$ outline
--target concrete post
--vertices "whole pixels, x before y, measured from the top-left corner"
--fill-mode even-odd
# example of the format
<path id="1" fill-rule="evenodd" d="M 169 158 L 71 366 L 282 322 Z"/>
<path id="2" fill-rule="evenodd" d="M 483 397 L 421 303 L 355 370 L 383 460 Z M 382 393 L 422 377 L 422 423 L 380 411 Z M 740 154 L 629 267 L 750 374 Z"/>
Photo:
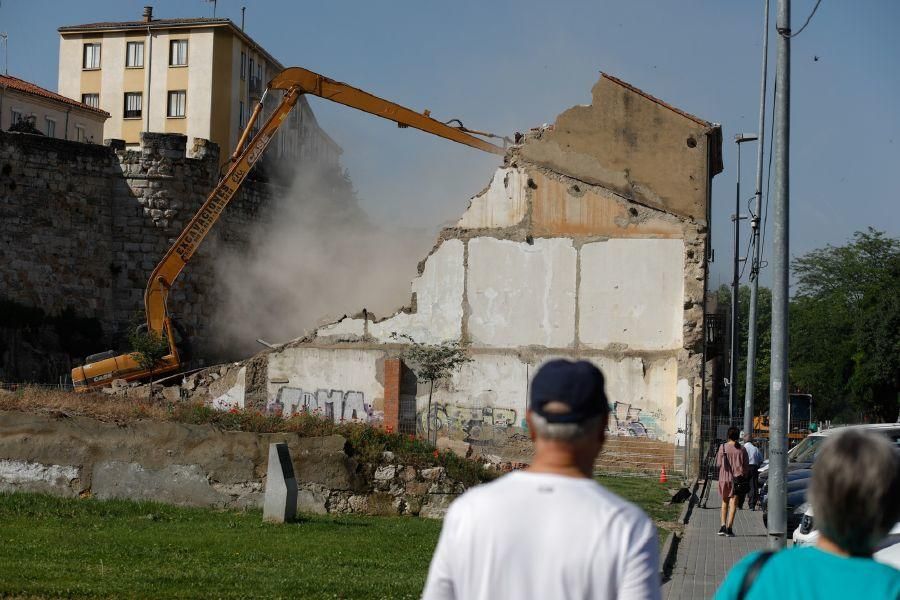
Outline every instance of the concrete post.
<path id="1" fill-rule="evenodd" d="M 294 520 L 296 514 L 298 494 L 298 488 L 287 443 L 272 443 L 269 447 L 269 453 L 264 503 L 263 520 L 276 523 L 282 523 Z"/>
<path id="2" fill-rule="evenodd" d="M 789 148 L 790 98 L 790 0 L 778 0 L 777 28 L 777 53 L 775 109 L 773 142 L 774 162 L 772 273 L 772 317 L 770 395 L 770 421 L 768 523 L 770 547 L 784 548 L 786 533 L 786 499 L 788 376 L 789 229 Z"/>
<path id="3" fill-rule="evenodd" d="M 755 213 L 751 219 L 752 251 L 752 259 L 750 273 L 751 290 L 748 319 L 748 336 L 743 430 L 752 436 L 754 405 L 754 392 L 756 376 L 758 295 L 760 263 L 760 219 L 762 207 L 761 198 L 764 150 L 765 144 L 765 120 L 766 98 L 769 13 L 769 0 L 765 0 L 764 19 L 763 53 L 760 92 L 760 101 L 757 156 L 755 200 Z"/>

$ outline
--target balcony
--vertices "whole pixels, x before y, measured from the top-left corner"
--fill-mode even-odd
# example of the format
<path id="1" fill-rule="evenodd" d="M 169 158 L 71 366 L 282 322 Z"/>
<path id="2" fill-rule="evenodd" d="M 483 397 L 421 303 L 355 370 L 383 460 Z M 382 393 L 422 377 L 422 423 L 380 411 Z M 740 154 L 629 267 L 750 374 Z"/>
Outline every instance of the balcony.
<path id="1" fill-rule="evenodd" d="M 252 95 L 257 95 L 261 94 L 262 90 L 262 82 L 260 77 L 249 76 L 249 93 Z"/>

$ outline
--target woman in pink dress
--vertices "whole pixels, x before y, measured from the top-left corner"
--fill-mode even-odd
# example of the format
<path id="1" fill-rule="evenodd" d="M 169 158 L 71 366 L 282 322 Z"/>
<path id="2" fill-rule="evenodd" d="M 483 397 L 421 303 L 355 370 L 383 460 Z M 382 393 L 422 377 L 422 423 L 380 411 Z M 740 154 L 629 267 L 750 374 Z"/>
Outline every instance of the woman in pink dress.
<path id="1" fill-rule="evenodd" d="M 716 465 L 719 469 L 718 488 L 722 500 L 721 513 L 721 525 L 718 535 L 723 536 L 734 537 L 732 526 L 735 518 L 738 497 L 734 492 L 734 477 L 746 477 L 749 472 L 749 460 L 747 452 L 738 442 L 739 436 L 739 430 L 735 427 L 729 427 L 727 434 L 728 440 L 718 448 L 716 459 Z"/>

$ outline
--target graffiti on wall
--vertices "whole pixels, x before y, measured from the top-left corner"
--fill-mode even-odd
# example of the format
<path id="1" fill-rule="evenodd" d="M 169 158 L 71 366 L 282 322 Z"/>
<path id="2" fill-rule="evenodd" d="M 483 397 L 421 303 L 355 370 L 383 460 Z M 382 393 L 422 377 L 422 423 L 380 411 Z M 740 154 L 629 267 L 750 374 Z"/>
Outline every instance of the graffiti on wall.
<path id="1" fill-rule="evenodd" d="M 642 415 L 643 410 L 629 403 L 615 402 L 608 424 L 608 432 L 614 435 L 654 439 L 658 437 L 657 432 L 656 417 L 652 415 Z"/>
<path id="2" fill-rule="evenodd" d="M 376 418 L 371 404 L 365 402 L 365 394 L 360 391 L 348 391 L 332 389 L 319 389 L 313 392 L 293 387 L 280 387 L 274 399 L 270 400 L 267 406 L 267 411 L 287 417 L 300 412 L 316 413 L 332 420 L 336 423 L 347 421 L 370 421 Z"/>
<path id="3" fill-rule="evenodd" d="M 431 432 L 433 436 L 450 437 L 478 445 L 500 445 L 506 441 L 512 428 L 517 427 L 516 420 L 517 414 L 515 410 L 506 408 L 497 408 L 490 406 L 468 406 L 450 403 L 433 403 L 431 410 Z M 427 410 L 421 410 L 417 416 L 419 435 L 425 435 L 428 430 Z"/>

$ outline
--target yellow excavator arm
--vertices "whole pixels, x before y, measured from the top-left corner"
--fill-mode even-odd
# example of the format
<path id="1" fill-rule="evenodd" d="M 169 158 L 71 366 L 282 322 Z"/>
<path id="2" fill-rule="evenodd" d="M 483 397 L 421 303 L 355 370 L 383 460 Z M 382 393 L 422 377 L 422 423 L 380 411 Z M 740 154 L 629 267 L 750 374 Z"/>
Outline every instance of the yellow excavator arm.
<path id="1" fill-rule="evenodd" d="M 233 153 L 228 170 L 151 274 L 144 296 L 148 330 L 168 340 L 169 352 L 152 371 L 142 368 L 131 354 L 117 355 L 111 352 L 86 359 L 88 363 L 72 370 L 72 379 L 77 392 L 110 384 L 114 379 L 137 380 L 178 370 L 181 365 L 167 308 L 167 300 L 170 288 L 236 193 L 301 95 L 310 94 L 396 122 L 400 127 L 410 127 L 488 152 L 503 155 L 504 149 L 477 137 L 463 127 L 454 127 L 431 118 L 427 111 L 422 114 L 348 85 L 299 67 L 284 69 L 272 79 L 250 118 Z M 266 96 L 272 90 L 282 90 L 284 94 L 280 102 L 259 131 L 245 144 L 260 113 Z"/>

